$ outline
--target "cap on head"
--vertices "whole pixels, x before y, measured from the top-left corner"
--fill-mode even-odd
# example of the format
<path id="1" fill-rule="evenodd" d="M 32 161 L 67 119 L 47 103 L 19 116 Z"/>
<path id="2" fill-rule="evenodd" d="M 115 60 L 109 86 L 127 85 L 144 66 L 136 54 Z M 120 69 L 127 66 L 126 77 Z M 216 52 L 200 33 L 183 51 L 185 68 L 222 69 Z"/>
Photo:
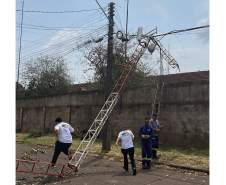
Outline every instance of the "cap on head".
<path id="1" fill-rule="evenodd" d="M 63 122 L 61 121 L 63 120 L 59 117 L 57 117 L 55 121 L 57 123 Z"/>

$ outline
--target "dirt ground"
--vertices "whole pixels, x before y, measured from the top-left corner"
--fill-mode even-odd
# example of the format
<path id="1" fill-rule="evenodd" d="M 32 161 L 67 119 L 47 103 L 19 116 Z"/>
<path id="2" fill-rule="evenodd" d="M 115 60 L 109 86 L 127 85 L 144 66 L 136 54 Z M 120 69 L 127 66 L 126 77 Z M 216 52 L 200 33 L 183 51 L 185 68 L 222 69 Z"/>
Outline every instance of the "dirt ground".
<path id="1" fill-rule="evenodd" d="M 118 161 L 114 161 L 113 159 L 95 155 L 97 156 L 91 155 L 93 156 L 89 156 L 81 166 L 79 170 L 76 174 L 66 177 L 51 177 L 40 175 L 34 175 L 22 173 L 16 173 L 16 184 L 19 185 L 58 184 L 69 185 L 205 185 L 209 184 L 209 175 L 205 173 L 190 171 L 167 167 L 168 166 L 158 165 L 152 166 L 151 170 L 142 170 L 140 162 L 136 161 L 137 169 L 137 175 L 132 177 L 131 172 L 127 173 L 123 171 L 122 166 L 122 162 Z M 53 148 L 42 146 L 34 146 L 16 143 L 16 158 L 27 158 L 38 159 L 41 161 L 50 161 L 52 156 Z M 64 154 L 60 154 L 58 162 L 63 163 L 67 162 L 67 158 Z"/>

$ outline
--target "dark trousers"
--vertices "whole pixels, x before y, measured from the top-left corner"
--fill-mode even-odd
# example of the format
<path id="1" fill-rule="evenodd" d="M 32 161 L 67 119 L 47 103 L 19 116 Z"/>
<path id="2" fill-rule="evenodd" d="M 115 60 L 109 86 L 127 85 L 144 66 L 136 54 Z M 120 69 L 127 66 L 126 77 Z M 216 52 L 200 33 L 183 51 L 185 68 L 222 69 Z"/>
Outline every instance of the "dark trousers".
<path id="1" fill-rule="evenodd" d="M 55 146 L 54 152 L 52 160 L 52 164 L 55 164 L 57 160 L 60 153 L 62 152 L 66 155 L 69 155 L 69 148 L 71 145 L 71 143 L 62 143 L 58 141 L 56 141 Z"/>
<path id="2" fill-rule="evenodd" d="M 134 156 L 134 147 L 131 148 L 125 149 L 121 149 L 122 155 L 123 153 L 124 161 L 124 168 L 127 172 L 128 170 L 128 160 L 127 156 L 128 154 L 131 162 L 131 166 L 134 171 L 136 168 Z"/>
<path id="3" fill-rule="evenodd" d="M 154 135 L 152 138 L 152 157 L 153 159 L 157 159 L 157 150 L 159 147 L 159 140 L 158 135 Z"/>
<path id="4" fill-rule="evenodd" d="M 141 141 L 142 155 L 142 167 L 145 168 L 150 168 L 151 159 L 152 155 L 152 145 L 150 141 Z"/>

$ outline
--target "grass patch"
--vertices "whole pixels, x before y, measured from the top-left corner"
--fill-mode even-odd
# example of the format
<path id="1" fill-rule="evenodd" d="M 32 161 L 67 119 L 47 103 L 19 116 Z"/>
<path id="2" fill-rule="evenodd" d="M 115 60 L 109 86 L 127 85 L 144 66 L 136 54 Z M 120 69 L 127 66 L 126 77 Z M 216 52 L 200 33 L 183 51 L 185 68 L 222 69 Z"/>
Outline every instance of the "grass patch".
<path id="1" fill-rule="evenodd" d="M 209 149 L 188 148 L 185 149 L 176 147 L 172 148 L 173 147 L 164 147 L 164 146 L 159 149 L 160 156 L 161 154 L 160 162 L 171 163 L 169 164 L 174 164 L 191 167 L 198 168 L 203 168 L 208 169 L 209 167 Z"/>
<path id="2" fill-rule="evenodd" d="M 165 146 L 161 146 L 157 153 L 161 155 L 159 162 L 163 162 L 165 163 L 184 166 L 197 168 L 201 168 L 208 169 L 209 167 L 209 150 L 207 149 L 188 148 L 184 149 L 182 148 Z M 21 142 L 25 144 L 40 145 L 53 146 L 57 138 L 53 135 L 49 135 L 38 137 L 33 137 L 29 134 L 17 133 L 16 136 L 16 140 L 17 142 Z M 120 148 L 114 144 L 113 143 L 111 149 L 112 150 L 107 153 L 101 153 L 101 149 L 102 145 L 100 140 L 97 140 L 94 144 L 90 152 L 90 153 L 95 154 L 103 155 L 107 158 L 111 160 L 116 159 L 122 159 L 122 156 Z M 135 158 L 137 159 L 141 159 L 141 152 L 140 145 L 139 143 L 135 143 Z M 73 142 L 72 149 L 75 150 L 78 146 L 81 141 L 81 140 L 77 138 L 73 138 Z"/>

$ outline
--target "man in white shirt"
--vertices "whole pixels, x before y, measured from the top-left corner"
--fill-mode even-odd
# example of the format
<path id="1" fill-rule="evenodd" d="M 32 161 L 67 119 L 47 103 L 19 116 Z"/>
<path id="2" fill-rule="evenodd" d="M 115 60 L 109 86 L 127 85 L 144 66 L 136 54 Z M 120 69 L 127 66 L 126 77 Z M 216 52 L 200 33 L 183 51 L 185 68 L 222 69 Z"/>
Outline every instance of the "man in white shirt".
<path id="1" fill-rule="evenodd" d="M 55 144 L 54 155 L 53 153 L 52 163 L 51 161 L 52 166 L 54 166 L 57 160 L 60 153 L 62 152 L 66 155 L 68 155 L 69 160 L 71 159 L 71 155 L 70 154 L 69 149 L 72 143 L 72 137 L 71 133 L 75 132 L 74 131 L 74 129 L 70 124 L 63 122 L 61 118 L 59 116 L 55 121 L 56 124 L 54 128 L 55 131 L 57 136 L 57 140 Z"/>
<path id="2" fill-rule="evenodd" d="M 118 137 L 116 141 L 116 145 L 119 145 L 119 141 L 121 145 L 121 151 L 123 155 L 124 159 L 124 167 L 122 167 L 126 170 L 124 171 L 128 171 L 128 160 L 127 156 L 128 154 L 131 162 L 131 164 L 133 175 L 136 175 L 136 167 L 134 157 L 134 146 L 133 144 L 134 136 L 131 130 L 127 129 L 126 129 L 122 131 L 118 134 Z"/>

